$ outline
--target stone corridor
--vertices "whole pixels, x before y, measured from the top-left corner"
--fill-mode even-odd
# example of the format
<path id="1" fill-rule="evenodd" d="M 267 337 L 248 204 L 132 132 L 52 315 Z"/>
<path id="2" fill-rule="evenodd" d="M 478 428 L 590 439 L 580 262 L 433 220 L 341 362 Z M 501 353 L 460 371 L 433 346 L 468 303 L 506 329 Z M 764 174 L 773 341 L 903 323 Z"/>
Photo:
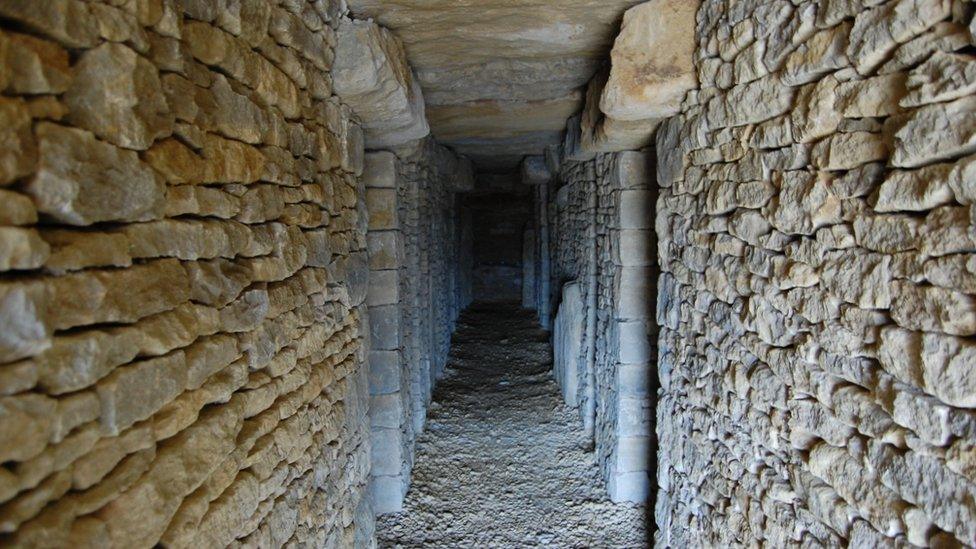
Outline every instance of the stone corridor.
<path id="1" fill-rule="evenodd" d="M 602 485 L 599 468 L 572 410 L 566 406 L 553 379 L 548 334 L 539 328 L 534 314 L 512 303 L 476 303 L 460 317 L 444 379 L 439 382 L 427 417 L 427 431 L 418 439 L 412 483 L 402 512 L 384 515 L 376 523 L 380 548 L 479 548 L 488 547 L 631 548 L 646 547 L 649 542 L 645 526 L 648 516 L 645 506 L 628 503 L 611 504 Z"/>
<path id="2" fill-rule="evenodd" d="M 508 547 L 976 547 L 976 0 L 0 0 L 0 548 L 93 549 Z"/>

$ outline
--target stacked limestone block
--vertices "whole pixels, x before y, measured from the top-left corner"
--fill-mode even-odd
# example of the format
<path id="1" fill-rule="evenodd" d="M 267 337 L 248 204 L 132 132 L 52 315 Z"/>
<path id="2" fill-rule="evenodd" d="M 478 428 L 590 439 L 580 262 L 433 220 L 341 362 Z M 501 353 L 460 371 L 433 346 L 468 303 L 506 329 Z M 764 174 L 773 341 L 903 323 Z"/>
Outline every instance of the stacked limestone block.
<path id="1" fill-rule="evenodd" d="M 370 413 L 372 444 L 372 499 L 377 514 L 400 511 L 410 481 L 416 437 L 422 432 L 435 381 L 445 369 L 452 331 L 460 311 L 469 303 L 470 262 L 466 269 L 459 257 L 463 230 L 455 210 L 456 192 L 469 186 L 470 166 L 429 139 L 397 150 L 400 157 L 388 151 L 368 153 L 364 176 L 369 214 L 370 285 L 368 301 L 371 321 L 370 382 Z"/>
<path id="2" fill-rule="evenodd" d="M 608 421 L 602 439 L 607 454 L 604 474 L 611 500 L 641 502 L 647 499 L 651 486 L 650 472 L 653 468 L 653 426 L 657 327 L 654 316 L 656 292 L 652 284 L 658 275 L 653 217 L 657 194 L 654 178 L 653 151 L 619 153 L 602 158 L 605 185 L 610 192 L 601 194 L 600 213 L 609 229 L 597 240 L 601 245 L 600 261 L 601 285 L 598 314 L 597 365 L 601 374 L 599 392 L 603 416 L 615 420 Z"/>
<path id="3" fill-rule="evenodd" d="M 334 22 L 341 2 L 169 0 L 120 1 L 8 0 L 0 1 L 0 82 L 3 143 L 0 153 L 0 435 L 0 546 L 50 547 L 370 546 L 371 514 L 364 496 L 369 464 L 361 323 L 366 288 L 365 225 L 357 176 L 361 168 L 362 134 L 330 90 Z"/>
<path id="4" fill-rule="evenodd" d="M 687 97 L 683 113 L 663 124 L 658 134 L 660 196 L 657 223 L 662 270 L 659 299 L 661 396 L 657 412 L 660 452 L 657 507 L 658 541 L 665 545 L 752 545 L 950 546 L 976 544 L 976 345 L 976 239 L 972 152 L 976 151 L 972 3 L 946 0 L 705 2 L 698 14 L 696 61 L 701 89 Z"/>
<path id="5" fill-rule="evenodd" d="M 553 237 L 550 252 L 553 262 L 553 286 L 562 288 L 553 338 L 557 360 L 554 374 L 568 404 L 577 407 L 585 430 L 593 434 L 594 448 L 611 498 L 616 501 L 644 501 L 649 494 L 653 431 L 652 422 L 655 351 L 654 292 L 651 283 L 657 276 L 652 213 L 656 196 L 651 152 L 627 152 L 599 155 L 589 162 L 564 161 L 558 176 L 560 186 L 552 205 Z"/>

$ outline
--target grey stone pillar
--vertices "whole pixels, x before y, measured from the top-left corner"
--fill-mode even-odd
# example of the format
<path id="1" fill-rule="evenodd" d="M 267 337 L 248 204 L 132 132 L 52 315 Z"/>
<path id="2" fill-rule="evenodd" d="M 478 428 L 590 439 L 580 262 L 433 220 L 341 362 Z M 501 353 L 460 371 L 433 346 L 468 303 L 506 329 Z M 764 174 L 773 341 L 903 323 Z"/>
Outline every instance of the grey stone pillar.
<path id="1" fill-rule="evenodd" d="M 402 424 L 405 418 L 402 393 L 402 337 L 399 282 L 403 244 L 397 205 L 397 158 L 390 152 L 375 152 L 367 155 L 363 177 L 366 188 L 366 201 L 370 219 L 367 239 L 370 261 L 370 282 L 367 296 L 370 324 L 369 379 L 372 456 L 371 488 L 374 510 L 379 513 L 400 511 L 407 482 L 402 476 L 403 451 L 404 447 Z"/>
<path id="2" fill-rule="evenodd" d="M 524 229 L 523 236 L 523 266 L 522 289 L 522 308 L 536 309 L 536 246 L 535 229 L 531 227 Z"/>
<path id="3" fill-rule="evenodd" d="M 652 153 L 624 152 L 616 157 L 614 169 L 616 211 L 611 229 L 612 249 L 617 250 L 614 260 L 618 273 L 614 281 L 614 328 L 608 331 L 617 339 L 610 343 L 617 348 L 617 419 L 616 446 L 608 480 L 608 490 L 613 501 L 645 501 L 651 489 L 654 399 L 657 329 L 655 319 L 655 284 L 658 272 L 656 261 L 656 239 L 654 228 L 656 193 L 651 163 Z"/>

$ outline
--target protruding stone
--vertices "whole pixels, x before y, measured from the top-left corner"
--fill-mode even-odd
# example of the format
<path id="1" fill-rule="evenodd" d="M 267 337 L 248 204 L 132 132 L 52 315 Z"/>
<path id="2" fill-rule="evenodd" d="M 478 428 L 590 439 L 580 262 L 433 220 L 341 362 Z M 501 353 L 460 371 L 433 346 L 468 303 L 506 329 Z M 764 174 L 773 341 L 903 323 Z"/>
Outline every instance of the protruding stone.
<path id="1" fill-rule="evenodd" d="M 424 137 L 429 134 L 422 93 L 419 83 L 408 65 L 401 43 L 390 32 L 369 21 L 356 21 L 345 19 L 341 22 L 337 35 L 336 58 L 332 74 L 335 91 L 346 104 L 350 105 L 363 122 L 366 136 L 366 147 L 372 149 L 386 148 Z"/>
<path id="2" fill-rule="evenodd" d="M 698 0 L 650 0 L 625 12 L 622 24 L 611 51 L 611 67 L 608 81 L 600 96 L 599 109 L 609 118 L 621 121 L 630 121 L 665 118 L 677 113 L 686 92 L 698 84 L 693 62 L 695 45 L 695 18 L 699 5 Z"/>
<path id="3" fill-rule="evenodd" d="M 45 4 L 44 9 L 39 9 L 34 0 L 8 0 L 0 4 L 0 16 L 16 21 L 31 29 L 52 37 L 67 46 L 77 48 L 88 48 L 96 45 L 99 37 L 97 19 L 90 13 L 88 3 L 78 0 L 51 0 Z"/>
<path id="4" fill-rule="evenodd" d="M 21 94 L 60 94 L 68 88 L 72 78 L 68 51 L 57 44 L 28 35 L 16 33 L 5 33 L 0 36 L 0 41 L 5 45 L 0 47 L 1 52 L 5 46 L 6 54 L 4 60 L 9 79 L 7 86 L 10 92 Z"/>
<path id="5" fill-rule="evenodd" d="M 105 43 L 97 48 L 87 51 L 74 67 L 75 77 L 70 89 L 65 93 L 64 100 L 69 109 L 69 121 L 120 147 L 139 150 L 147 149 L 155 139 L 169 135 L 172 130 L 173 118 L 163 93 L 157 70 L 150 62 L 123 44 Z"/>
<path id="6" fill-rule="evenodd" d="M 21 99 L 0 98 L 0 148 L 0 186 L 8 184 L 21 177 L 28 175 L 34 170 L 37 157 L 37 152 L 34 138 L 31 131 L 31 121 L 26 103 Z"/>
<path id="7" fill-rule="evenodd" d="M 894 150 L 891 159 L 892 165 L 899 167 L 918 167 L 933 162 L 976 152 L 976 96 L 967 96 L 948 103 L 931 105 L 917 109 L 902 127 L 895 134 Z"/>
<path id="8" fill-rule="evenodd" d="M 39 141 L 39 163 L 37 173 L 26 187 L 26 192 L 32 196 L 39 211 L 59 221 L 74 225 L 87 225 L 102 221 L 144 221 L 161 217 L 164 205 L 164 185 L 150 169 L 140 161 L 136 153 L 99 141 L 91 134 L 85 131 L 42 122 L 36 130 Z"/>

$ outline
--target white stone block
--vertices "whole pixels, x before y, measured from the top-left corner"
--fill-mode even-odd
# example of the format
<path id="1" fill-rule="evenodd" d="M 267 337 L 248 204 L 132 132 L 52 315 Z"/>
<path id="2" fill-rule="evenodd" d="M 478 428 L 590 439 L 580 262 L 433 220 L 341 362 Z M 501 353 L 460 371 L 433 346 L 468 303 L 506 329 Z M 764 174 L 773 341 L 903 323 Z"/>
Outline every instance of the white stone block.
<path id="1" fill-rule="evenodd" d="M 582 385 L 580 364 L 581 354 L 581 346 L 584 338 L 585 324 L 581 286 L 578 282 L 571 282 L 563 286 L 562 299 L 556 317 L 553 332 L 554 375 L 562 390 L 563 395 L 567 405 L 574 407 L 579 404 L 579 389 Z"/>
<path id="2" fill-rule="evenodd" d="M 383 514 L 399 512 L 403 510 L 403 500 L 406 492 L 403 480 L 399 475 L 393 476 L 372 476 L 370 489 L 373 507 L 374 512 L 379 515 Z"/>
<path id="3" fill-rule="evenodd" d="M 384 188 L 366 188 L 366 205 L 369 218 L 368 227 L 370 231 L 381 230 L 389 230 L 399 228 L 397 193 L 396 189 Z"/>
<path id="4" fill-rule="evenodd" d="M 371 396 L 369 410 L 370 425 L 375 429 L 379 428 L 400 429 L 404 415 L 402 400 L 400 392 L 387 394 Z"/>
<path id="5" fill-rule="evenodd" d="M 653 230 L 640 230 L 629 229 L 614 231 L 617 241 L 616 249 L 618 254 L 615 264 L 623 266 L 652 266 L 657 264 L 657 246 L 656 235 Z"/>
<path id="6" fill-rule="evenodd" d="M 654 317 L 654 294 L 656 278 L 653 267 L 621 267 L 617 276 L 615 296 L 615 311 L 618 319 L 645 319 Z"/>
<path id="7" fill-rule="evenodd" d="M 552 174 L 546 162 L 545 156 L 526 156 L 522 163 L 521 171 L 522 183 L 529 185 L 535 185 L 548 182 L 552 178 Z"/>
<path id="8" fill-rule="evenodd" d="M 523 234 L 523 254 L 522 258 L 523 264 L 522 289 L 522 308 L 535 309 L 536 291 L 536 280 L 535 271 L 536 267 L 535 256 L 535 231 L 528 227 Z"/>
<path id="9" fill-rule="evenodd" d="M 369 288 L 366 303 L 370 307 L 395 304 L 399 302 L 399 279 L 397 270 L 383 270 L 381 271 L 371 271 Z"/>
<path id="10" fill-rule="evenodd" d="M 619 406 L 618 410 L 617 429 L 617 435 L 620 437 L 637 436 L 649 436 L 653 431 L 653 422 L 654 410 L 649 400 L 644 398 L 628 398 L 624 397 L 618 399 Z"/>
<path id="11" fill-rule="evenodd" d="M 655 449 L 651 437 L 622 437 L 617 440 L 615 454 L 616 458 L 615 469 L 618 475 L 620 474 L 636 472 L 646 472 L 650 470 L 655 460 Z"/>
<path id="12" fill-rule="evenodd" d="M 400 390 L 401 383 L 400 374 L 400 351 L 369 351 L 369 392 L 373 395 L 379 395 L 396 392 Z"/>
<path id="13" fill-rule="evenodd" d="M 634 398 L 643 399 L 650 398 L 656 389 L 657 366 L 656 362 L 617 364 L 617 391 L 619 396 L 623 398 Z"/>
<path id="14" fill-rule="evenodd" d="M 403 253 L 402 246 L 402 240 L 398 231 L 370 231 L 367 235 L 367 251 L 369 258 L 369 268 L 373 270 L 389 270 L 399 268 L 402 264 Z"/>
<path id="15" fill-rule="evenodd" d="M 379 428 L 374 427 L 370 431 L 372 475 L 377 476 L 397 476 L 402 471 L 403 463 L 403 450 L 402 433 L 399 429 Z"/>
<path id="16" fill-rule="evenodd" d="M 623 473 L 614 475 L 608 483 L 608 489 L 610 498 L 614 503 L 628 502 L 641 503 L 646 501 L 651 491 L 651 484 L 649 476 L 646 472 L 635 472 L 631 473 Z"/>
<path id="17" fill-rule="evenodd" d="M 625 364 L 640 364 L 653 362 L 653 344 L 649 326 L 650 321 L 622 321 L 617 323 L 617 328 L 619 351 L 619 361 Z"/>
<path id="18" fill-rule="evenodd" d="M 369 352 L 369 388 L 372 395 L 393 393 L 401 389 L 401 352 L 397 350 L 387 351 L 375 350 Z"/>
<path id="19" fill-rule="evenodd" d="M 366 153 L 362 178 L 367 188 L 395 188 L 397 179 L 397 158 L 393 153 L 384 151 Z"/>
<path id="20" fill-rule="evenodd" d="M 395 350 L 399 348 L 400 342 L 400 314 L 399 307 L 395 305 L 384 305 L 386 306 L 370 307 L 369 314 L 372 350 Z"/>
<path id="21" fill-rule="evenodd" d="M 656 215 L 656 192 L 649 190 L 623 190 L 618 193 L 618 227 L 622 229 L 653 229 Z"/>
<path id="22" fill-rule="evenodd" d="M 613 177 L 618 188 L 622 189 L 649 188 L 656 189 L 655 174 L 656 153 L 652 150 L 647 151 L 625 151 L 616 155 L 614 166 Z"/>
<path id="23" fill-rule="evenodd" d="M 686 92 L 697 87 L 697 76 L 694 63 L 696 40 L 696 16 L 699 0 L 649 0 L 625 12 L 619 33 L 611 51 L 611 69 L 608 81 L 600 97 L 600 110 L 613 120 L 630 121 L 669 117 L 677 113 Z"/>

